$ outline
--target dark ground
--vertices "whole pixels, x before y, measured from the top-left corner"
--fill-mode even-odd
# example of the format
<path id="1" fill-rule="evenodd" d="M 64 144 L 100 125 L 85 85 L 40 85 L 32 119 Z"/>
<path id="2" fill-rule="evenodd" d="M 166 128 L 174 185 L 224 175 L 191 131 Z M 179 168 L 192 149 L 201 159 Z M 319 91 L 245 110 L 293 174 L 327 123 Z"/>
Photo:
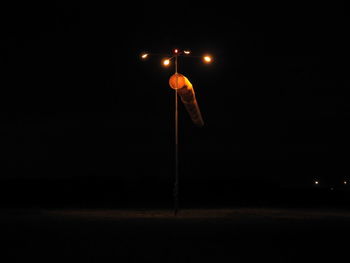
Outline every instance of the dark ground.
<path id="1" fill-rule="evenodd" d="M 152 262 L 255 262 L 263 260 L 269 262 L 316 262 L 325 259 L 330 262 L 343 262 L 347 257 L 348 252 L 346 239 L 350 233 L 350 210 L 348 205 L 349 193 L 346 187 L 334 186 L 333 190 L 323 186 L 290 188 L 266 183 L 238 182 L 234 184 L 225 178 L 194 180 L 183 178 L 181 182 L 180 203 L 182 209 L 176 218 L 172 210 L 172 180 L 146 177 L 142 179 L 111 179 L 100 180 L 93 178 L 50 180 L 7 181 L 2 184 L 1 194 L 0 229 L 3 255 L 10 256 L 8 262 Z"/>
<path id="2" fill-rule="evenodd" d="M 1 225 L 2 257 L 9 256 L 5 262 L 165 262 L 257 262 L 261 261 L 272 262 L 316 262 L 322 260 L 326 262 L 342 262 L 348 257 L 347 238 L 350 232 L 350 212 L 339 209 L 288 209 L 266 208 L 233 208 L 229 209 L 185 209 L 175 218 L 170 210 L 67 209 L 1 210 Z"/>

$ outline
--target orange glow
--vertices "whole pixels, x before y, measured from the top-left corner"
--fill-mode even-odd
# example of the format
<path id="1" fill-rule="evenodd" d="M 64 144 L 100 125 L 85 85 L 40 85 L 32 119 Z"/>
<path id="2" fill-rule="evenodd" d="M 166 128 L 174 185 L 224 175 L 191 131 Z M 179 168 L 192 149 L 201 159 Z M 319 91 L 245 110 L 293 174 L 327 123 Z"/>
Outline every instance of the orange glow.
<path id="1" fill-rule="evenodd" d="M 145 53 L 144 52 L 141 56 L 142 59 L 146 59 L 149 55 L 150 54 Z"/>
<path id="2" fill-rule="evenodd" d="M 189 89 L 192 89 L 192 85 L 188 79 L 183 75 L 178 73 L 179 74 L 174 74 L 169 80 L 169 85 L 170 85 L 172 89 L 180 89 L 185 86 Z"/>
<path id="3" fill-rule="evenodd" d="M 164 66 L 169 66 L 170 64 L 170 59 L 164 59 L 162 63 Z"/>
<path id="4" fill-rule="evenodd" d="M 172 75 L 169 80 L 169 84 L 172 89 L 176 90 L 182 101 L 193 122 L 197 125 L 199 126 L 203 126 L 204 124 L 200 110 L 196 99 L 193 87 L 189 80 L 183 75 L 178 73 Z"/>
<path id="5" fill-rule="evenodd" d="M 211 63 L 212 61 L 212 57 L 208 55 L 205 55 L 203 58 L 204 62 L 207 63 Z"/>

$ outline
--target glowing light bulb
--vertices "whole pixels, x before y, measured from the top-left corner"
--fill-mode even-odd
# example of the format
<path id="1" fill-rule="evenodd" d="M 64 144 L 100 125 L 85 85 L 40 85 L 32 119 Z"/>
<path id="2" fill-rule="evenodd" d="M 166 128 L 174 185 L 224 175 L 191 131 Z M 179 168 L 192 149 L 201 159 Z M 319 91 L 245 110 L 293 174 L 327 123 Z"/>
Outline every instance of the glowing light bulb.
<path id="1" fill-rule="evenodd" d="M 164 67 L 165 66 L 169 66 L 170 64 L 170 59 L 164 59 L 163 62 Z"/>
<path id="2" fill-rule="evenodd" d="M 150 54 L 145 53 L 144 52 L 141 56 L 142 59 L 146 59 L 149 55 Z"/>
<path id="3" fill-rule="evenodd" d="M 184 52 L 183 50 L 184 54 L 189 55 L 191 52 L 189 50 L 185 50 Z"/>
<path id="4" fill-rule="evenodd" d="M 317 185 L 319 184 L 319 181 L 315 180 L 317 181 L 313 182 Z"/>
<path id="5" fill-rule="evenodd" d="M 211 63 L 212 61 L 212 57 L 208 55 L 205 55 L 203 58 L 204 62 L 207 63 Z"/>

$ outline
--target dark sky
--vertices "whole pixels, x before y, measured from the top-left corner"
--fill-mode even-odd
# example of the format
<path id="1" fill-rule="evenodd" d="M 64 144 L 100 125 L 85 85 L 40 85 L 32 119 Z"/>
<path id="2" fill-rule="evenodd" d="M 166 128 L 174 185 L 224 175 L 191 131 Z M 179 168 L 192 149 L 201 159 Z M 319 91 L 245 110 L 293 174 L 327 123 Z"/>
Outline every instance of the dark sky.
<path id="1" fill-rule="evenodd" d="M 205 123 L 203 128 L 196 128 L 180 104 L 180 169 L 182 176 L 198 178 L 216 176 L 277 181 L 283 183 L 308 183 L 313 177 L 342 178 L 348 174 L 349 97 L 346 88 L 350 82 L 345 77 L 347 34 L 343 2 L 311 5 L 304 2 L 243 4 L 215 1 L 196 5 L 184 2 L 154 3 L 106 4 L 99 1 L 93 4 L 64 1 L 20 4 L 1 4 L 1 39 L 0 43 L 1 89 L 1 178 L 32 178 L 92 176 L 140 177 L 150 175 L 171 177 L 173 172 L 174 148 L 174 94 L 167 83 L 174 69 L 163 69 L 157 56 L 145 62 L 139 60 L 140 51 L 169 52 L 174 48 L 189 48 L 195 54 L 211 53 L 215 57 L 213 65 L 203 65 L 200 60 L 185 58 L 179 60 L 179 71 L 187 76 L 193 84 Z"/>

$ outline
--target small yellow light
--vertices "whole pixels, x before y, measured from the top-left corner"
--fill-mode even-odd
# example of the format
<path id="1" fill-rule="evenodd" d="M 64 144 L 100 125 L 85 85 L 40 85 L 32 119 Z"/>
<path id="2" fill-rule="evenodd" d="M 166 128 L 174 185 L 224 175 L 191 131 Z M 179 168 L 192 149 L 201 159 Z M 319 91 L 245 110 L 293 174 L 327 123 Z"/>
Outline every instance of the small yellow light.
<path id="1" fill-rule="evenodd" d="M 203 58 L 204 62 L 207 63 L 211 63 L 212 61 L 212 57 L 208 55 L 205 55 Z"/>
<path id="2" fill-rule="evenodd" d="M 184 54 L 189 55 L 191 52 L 188 50 L 184 50 L 184 52 L 183 50 Z"/>
<path id="3" fill-rule="evenodd" d="M 142 59 L 146 59 L 149 55 L 150 54 L 145 53 L 144 52 L 141 56 Z"/>
<path id="4" fill-rule="evenodd" d="M 169 66 L 170 64 L 170 59 L 164 59 L 163 62 L 164 67 L 165 66 Z"/>
<path id="5" fill-rule="evenodd" d="M 344 181 L 345 186 L 347 183 L 347 181 Z"/>
<path id="6" fill-rule="evenodd" d="M 316 180 L 315 183 L 317 186 L 319 183 L 319 181 Z"/>

